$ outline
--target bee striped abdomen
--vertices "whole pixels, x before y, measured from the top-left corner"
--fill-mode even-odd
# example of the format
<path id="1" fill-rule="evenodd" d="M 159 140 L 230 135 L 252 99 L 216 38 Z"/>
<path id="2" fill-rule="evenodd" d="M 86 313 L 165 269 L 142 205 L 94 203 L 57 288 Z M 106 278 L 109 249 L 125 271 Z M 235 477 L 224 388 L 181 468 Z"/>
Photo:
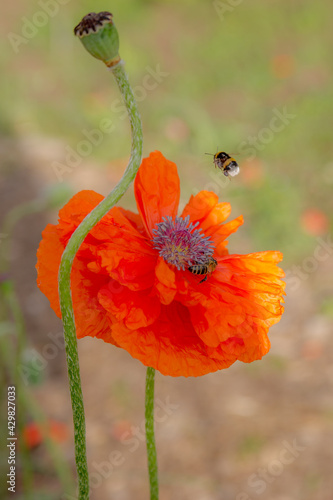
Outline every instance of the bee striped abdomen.
<path id="1" fill-rule="evenodd" d="M 233 161 L 235 164 L 235 160 L 231 157 L 228 158 L 228 160 L 227 158 L 223 164 L 224 169 L 225 168 L 231 164 Z"/>
<path id="2" fill-rule="evenodd" d="M 191 266 L 188 268 L 191 273 L 197 275 L 201 275 L 208 274 L 209 270 L 207 265 L 202 265 L 199 264 Z"/>
<path id="3" fill-rule="evenodd" d="M 190 265 L 188 269 L 192 274 L 199 275 L 204 275 L 204 278 L 198 283 L 201 283 L 207 280 L 209 275 L 216 269 L 217 265 L 217 261 L 212 257 L 204 264 L 195 264 L 191 266 Z"/>

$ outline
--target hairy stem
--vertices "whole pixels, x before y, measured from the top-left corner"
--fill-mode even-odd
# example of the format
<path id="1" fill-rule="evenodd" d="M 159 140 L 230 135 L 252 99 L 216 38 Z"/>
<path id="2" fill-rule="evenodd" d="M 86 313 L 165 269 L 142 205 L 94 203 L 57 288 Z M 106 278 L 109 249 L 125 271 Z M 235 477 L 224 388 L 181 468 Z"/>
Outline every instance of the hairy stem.
<path id="1" fill-rule="evenodd" d="M 159 493 L 158 490 L 158 475 L 157 460 L 155 440 L 154 429 L 154 393 L 155 373 L 155 369 L 149 367 L 147 368 L 146 383 L 146 390 L 145 413 L 146 440 L 147 446 L 148 465 L 150 485 L 150 500 L 158 500 Z"/>
<path id="2" fill-rule="evenodd" d="M 84 219 L 72 235 L 63 253 L 59 270 L 59 290 L 60 304 L 64 329 L 67 364 L 73 413 L 76 463 L 79 485 L 79 500 L 89 500 L 89 483 L 86 452 L 85 419 L 78 356 L 75 324 L 70 285 L 70 277 L 73 261 L 78 250 L 88 233 L 120 199 L 134 179 L 141 162 L 143 141 L 141 121 L 133 93 L 129 84 L 122 62 L 121 62 L 111 70 L 117 83 L 128 112 L 131 127 L 132 139 L 131 157 L 125 173 L 119 182 L 109 195 L 93 210 Z"/>

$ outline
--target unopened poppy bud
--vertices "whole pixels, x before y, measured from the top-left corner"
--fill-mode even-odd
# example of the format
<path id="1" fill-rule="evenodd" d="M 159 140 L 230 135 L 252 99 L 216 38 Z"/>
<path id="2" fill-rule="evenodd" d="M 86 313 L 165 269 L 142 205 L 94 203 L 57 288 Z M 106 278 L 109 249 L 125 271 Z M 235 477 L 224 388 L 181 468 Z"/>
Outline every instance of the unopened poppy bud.
<path id="1" fill-rule="evenodd" d="M 112 13 L 104 11 L 99 13 L 88 13 L 74 29 L 74 34 L 79 37 L 86 50 L 94 57 L 101 60 L 109 67 L 116 65 L 120 61 L 120 57 L 118 53 L 119 49 L 119 38 L 117 30 L 112 20 Z"/>

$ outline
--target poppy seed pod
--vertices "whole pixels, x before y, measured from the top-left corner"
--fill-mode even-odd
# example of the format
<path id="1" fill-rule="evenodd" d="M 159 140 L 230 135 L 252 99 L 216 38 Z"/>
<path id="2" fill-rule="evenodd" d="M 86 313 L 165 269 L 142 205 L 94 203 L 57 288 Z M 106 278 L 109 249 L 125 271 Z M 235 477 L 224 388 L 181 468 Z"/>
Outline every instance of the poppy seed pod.
<path id="1" fill-rule="evenodd" d="M 115 65 L 120 61 L 119 50 L 119 38 L 117 30 L 112 20 L 113 16 L 110 12 L 103 11 L 99 13 L 88 13 L 74 29 L 74 34 L 78 36 L 87 51 L 94 57 L 104 62 L 109 68 Z"/>

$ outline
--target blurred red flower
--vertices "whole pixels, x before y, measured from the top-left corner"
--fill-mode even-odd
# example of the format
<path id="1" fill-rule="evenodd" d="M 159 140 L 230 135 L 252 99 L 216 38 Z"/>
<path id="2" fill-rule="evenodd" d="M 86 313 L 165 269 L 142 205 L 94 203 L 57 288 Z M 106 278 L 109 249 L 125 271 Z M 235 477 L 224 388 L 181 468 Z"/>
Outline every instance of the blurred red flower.
<path id="1" fill-rule="evenodd" d="M 23 433 L 23 437 L 28 448 L 31 449 L 36 447 L 40 445 L 43 441 L 45 435 L 57 442 L 63 442 L 68 438 L 69 434 L 68 428 L 66 424 L 58 421 L 50 420 L 44 426 L 40 426 L 40 425 L 34 422 L 28 423 L 24 428 Z"/>
<path id="2" fill-rule="evenodd" d="M 271 61 L 272 69 L 273 74 L 278 78 L 283 79 L 290 77 L 294 73 L 295 69 L 295 61 L 292 55 L 288 54 L 279 54 L 273 57 Z"/>
<path id="3" fill-rule="evenodd" d="M 309 208 L 302 213 L 301 220 L 301 224 L 304 231 L 309 234 L 313 236 L 319 236 L 326 233 L 329 229 L 329 220 L 325 213 L 318 209 L 314 208 Z"/>
<path id="4" fill-rule="evenodd" d="M 75 257 L 71 280 L 73 304 L 78 338 L 86 336 L 97 337 L 126 350 L 135 358 L 167 375 L 178 376 L 198 376 L 230 366 L 237 360 L 252 362 L 268 352 L 270 345 L 267 334 L 270 326 L 279 321 L 283 310 L 281 304 L 285 284 L 281 280 L 285 273 L 276 264 L 283 258 L 280 252 L 272 251 L 242 255 L 228 255 L 226 238 L 243 223 L 242 216 L 225 224 L 231 210 L 230 203 L 220 203 L 213 192 L 202 191 L 190 198 L 181 215 L 177 216 L 180 188 L 176 165 L 156 151 L 142 161 L 134 186 L 139 215 L 119 207 L 113 207 L 90 232 Z M 62 253 L 72 233 L 84 218 L 104 197 L 92 191 L 80 191 L 59 211 L 59 224 L 46 226 L 38 252 L 38 286 L 49 299 L 53 309 L 60 318 L 58 292 L 58 270 Z M 204 264 L 212 255 L 217 261 L 217 267 L 204 283 L 202 277 L 191 273 L 187 268 L 196 263 Z"/>

